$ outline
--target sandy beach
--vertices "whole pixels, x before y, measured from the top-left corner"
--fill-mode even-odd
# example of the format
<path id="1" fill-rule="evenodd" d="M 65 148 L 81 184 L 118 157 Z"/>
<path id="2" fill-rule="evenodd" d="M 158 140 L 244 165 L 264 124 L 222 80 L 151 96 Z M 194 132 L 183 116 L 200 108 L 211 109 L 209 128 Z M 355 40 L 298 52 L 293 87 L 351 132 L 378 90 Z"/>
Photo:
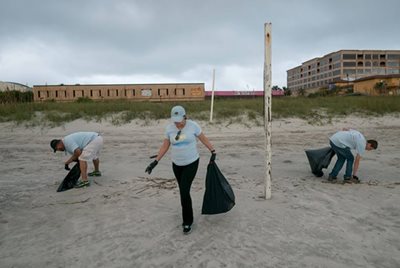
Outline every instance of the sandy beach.
<path id="1" fill-rule="evenodd" d="M 232 186 L 236 196 L 236 206 L 226 214 L 210 216 L 201 215 L 206 170 L 209 152 L 199 143 L 201 159 L 199 169 L 191 189 L 195 221 L 191 235 L 182 235 L 181 212 L 178 189 L 173 174 L 168 153 L 150 175 L 143 172 L 150 161 L 149 156 L 157 153 L 167 121 L 148 122 L 136 121 L 120 126 L 114 126 L 108 122 L 89 122 L 78 120 L 60 127 L 48 128 L 17 126 L 11 123 L 0 123 L 0 267 L 364 267 L 400 267 L 400 116 L 358 117 L 353 116 L 334 120 L 326 124 L 314 126 L 301 119 L 282 119 L 273 121 L 272 199 L 266 201 L 262 198 L 264 183 L 264 127 L 229 124 L 221 125 L 198 122 L 217 150 L 217 164 Z M 379 150 L 367 152 L 360 165 L 359 176 L 363 183 L 355 185 L 328 184 L 312 175 L 303 150 L 328 146 L 328 137 L 345 126 L 360 130 L 367 138 L 378 139 Z M 104 140 L 100 168 L 104 176 L 93 179 L 91 187 L 58 193 L 56 189 L 66 174 L 63 163 L 66 157 L 62 152 L 54 154 L 49 145 L 50 139 L 59 138 L 75 131 L 97 131 L 102 133 Z"/>

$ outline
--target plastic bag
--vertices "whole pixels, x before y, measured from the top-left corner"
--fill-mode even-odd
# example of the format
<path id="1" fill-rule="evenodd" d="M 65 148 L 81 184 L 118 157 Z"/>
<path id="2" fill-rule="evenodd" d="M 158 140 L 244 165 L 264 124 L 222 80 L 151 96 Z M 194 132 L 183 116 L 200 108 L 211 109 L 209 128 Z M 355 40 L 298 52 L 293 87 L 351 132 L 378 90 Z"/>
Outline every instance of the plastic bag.
<path id="1" fill-rule="evenodd" d="M 232 209 L 235 204 L 235 198 L 234 193 L 230 185 L 224 176 L 219 169 L 215 162 L 210 162 L 207 167 L 206 182 L 206 187 L 203 200 L 202 210 L 202 214 L 215 214 L 224 213 Z"/>
<path id="2" fill-rule="evenodd" d="M 68 190 L 72 188 L 74 188 L 75 185 L 80 176 L 80 171 L 79 162 L 74 165 L 74 166 L 69 172 L 60 185 L 57 190 L 57 192 L 60 192 Z"/>
<path id="3" fill-rule="evenodd" d="M 323 173 L 322 169 L 328 167 L 335 153 L 331 147 L 326 147 L 320 149 L 306 150 L 305 152 L 309 161 L 312 173 L 317 177 L 322 177 L 324 173 Z"/>

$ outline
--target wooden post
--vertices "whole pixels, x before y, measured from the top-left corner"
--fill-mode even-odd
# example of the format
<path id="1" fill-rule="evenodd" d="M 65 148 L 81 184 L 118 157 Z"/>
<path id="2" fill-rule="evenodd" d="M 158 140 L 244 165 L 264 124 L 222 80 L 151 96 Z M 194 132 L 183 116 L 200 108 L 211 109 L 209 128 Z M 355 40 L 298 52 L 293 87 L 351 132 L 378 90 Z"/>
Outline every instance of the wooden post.
<path id="1" fill-rule="evenodd" d="M 271 199 L 271 162 L 272 158 L 271 143 L 272 113 L 271 115 L 271 80 L 272 76 L 271 67 L 271 31 L 272 27 L 271 23 L 265 23 L 264 27 L 265 33 L 265 50 L 264 73 L 264 118 L 265 138 L 266 136 L 265 144 L 266 149 L 265 160 L 266 165 L 265 184 L 265 189 L 264 193 L 265 195 L 265 199 Z"/>
<path id="2" fill-rule="evenodd" d="M 212 122 L 213 118 L 213 111 L 214 97 L 214 93 L 215 77 L 215 69 L 213 69 L 213 75 L 212 86 L 211 101 L 210 116 L 210 122 Z"/>

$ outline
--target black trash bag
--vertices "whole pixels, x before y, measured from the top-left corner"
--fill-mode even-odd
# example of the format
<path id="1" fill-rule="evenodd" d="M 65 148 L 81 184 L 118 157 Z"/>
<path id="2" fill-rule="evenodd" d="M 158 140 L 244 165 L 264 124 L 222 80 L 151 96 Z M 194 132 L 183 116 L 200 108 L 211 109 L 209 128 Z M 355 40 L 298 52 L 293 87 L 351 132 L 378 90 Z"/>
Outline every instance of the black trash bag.
<path id="1" fill-rule="evenodd" d="M 322 170 L 323 168 L 327 168 L 329 165 L 335 153 L 331 147 L 327 147 L 319 149 L 307 150 L 305 152 L 309 161 L 312 173 L 317 177 L 322 177 L 324 174 Z"/>
<path id="2" fill-rule="evenodd" d="M 80 176 L 81 172 L 80 171 L 79 162 L 74 165 L 74 166 L 69 172 L 60 185 L 57 190 L 57 192 L 60 192 L 68 190 L 72 188 L 74 188 L 75 185 Z"/>
<path id="3" fill-rule="evenodd" d="M 235 198 L 234 193 L 230 185 L 224 176 L 219 169 L 215 162 L 208 163 L 206 178 L 206 187 L 204 196 L 203 201 L 202 210 L 202 214 L 216 214 L 223 213 L 227 212 L 232 209 L 235 204 Z"/>

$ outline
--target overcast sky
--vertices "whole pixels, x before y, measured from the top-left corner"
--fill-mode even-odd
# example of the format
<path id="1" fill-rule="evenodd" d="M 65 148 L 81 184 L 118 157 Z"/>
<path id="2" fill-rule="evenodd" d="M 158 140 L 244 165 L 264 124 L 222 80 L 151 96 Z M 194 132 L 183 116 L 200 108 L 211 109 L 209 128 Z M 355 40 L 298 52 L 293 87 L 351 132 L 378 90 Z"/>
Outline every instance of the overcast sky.
<path id="1" fill-rule="evenodd" d="M 286 71 L 310 59 L 343 49 L 400 49 L 400 0 L 241 0 L 40 0 L 0 0 L 0 81 L 18 82 L 30 86 L 41 84 L 156 83 L 183 82 L 204 82 L 208 91 L 212 86 L 212 70 L 216 69 L 216 90 L 263 90 L 264 39 L 264 22 L 272 22 L 272 85 L 286 86 Z"/>

